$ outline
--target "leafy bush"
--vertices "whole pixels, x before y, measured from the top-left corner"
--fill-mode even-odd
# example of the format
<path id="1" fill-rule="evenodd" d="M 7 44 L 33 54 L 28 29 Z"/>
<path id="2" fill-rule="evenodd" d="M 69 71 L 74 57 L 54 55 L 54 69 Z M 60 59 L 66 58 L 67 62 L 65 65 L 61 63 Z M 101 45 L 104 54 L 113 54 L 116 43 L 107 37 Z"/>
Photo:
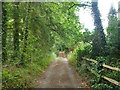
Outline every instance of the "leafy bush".
<path id="1" fill-rule="evenodd" d="M 33 60 L 32 69 L 32 73 L 31 70 L 31 66 L 29 61 L 26 65 L 26 67 L 20 67 L 18 68 L 14 66 L 13 68 L 12 66 L 9 68 L 3 68 L 2 73 L 2 80 L 3 82 L 2 87 L 5 88 L 34 88 L 34 81 L 35 83 L 34 79 L 41 75 L 41 74 L 50 63 L 50 62 L 56 58 L 55 54 L 52 54 L 52 55 L 48 57 L 43 60 L 38 61 L 40 62 L 34 62 Z"/>
<path id="2" fill-rule="evenodd" d="M 85 50 L 84 48 L 90 47 L 88 46 L 84 47 L 75 49 L 74 53 L 69 53 L 68 55 L 68 59 L 72 65 L 75 63 L 74 67 L 75 66 L 76 66 L 77 72 L 80 73 L 81 77 L 82 76 L 94 77 L 90 79 L 90 83 L 93 88 L 102 89 L 108 88 L 111 89 L 115 88 L 118 89 L 118 87 L 113 84 L 109 83 L 109 82 L 102 79 L 101 76 L 103 75 L 116 80 L 119 81 L 119 73 L 116 71 L 111 70 L 104 68 L 103 68 L 102 64 L 106 64 L 106 62 L 108 66 L 110 63 L 110 65 L 115 67 L 119 66 L 119 59 L 114 58 L 110 58 L 110 59 L 109 61 L 109 57 L 105 57 L 101 56 L 97 57 L 99 56 L 94 57 L 97 58 L 94 60 L 97 60 L 97 63 L 89 62 L 90 66 L 92 67 L 89 67 L 99 74 L 100 75 L 96 76 L 87 70 L 87 66 L 86 61 L 81 59 L 82 56 L 86 56 L 84 57 L 88 56 L 86 55 L 87 51 L 89 53 L 91 49 L 89 49 Z M 79 62 L 82 64 L 77 63 Z M 112 61 L 115 60 L 114 62 Z M 114 63 L 115 62 L 117 63 Z"/>
<path id="3" fill-rule="evenodd" d="M 23 73 L 25 72 L 21 70 L 24 70 L 20 68 L 16 70 L 14 70 L 10 72 L 10 70 L 4 68 L 3 71 L 2 75 L 3 77 L 2 81 L 3 79 L 3 88 L 12 88 L 10 87 L 15 88 L 24 88 L 22 87 L 26 88 L 31 87 L 32 89 L 33 86 L 32 81 L 32 77 L 31 79 L 29 73 L 27 76 L 27 73 Z"/>
<path id="4" fill-rule="evenodd" d="M 76 57 L 74 53 L 70 52 L 67 57 L 70 62 L 74 67 L 75 65 L 76 67 L 77 63 Z"/>
<path id="5" fill-rule="evenodd" d="M 92 49 L 92 47 L 89 43 L 85 43 L 81 42 L 79 46 L 74 50 L 76 51 L 74 51 L 77 57 L 77 60 L 81 60 L 81 57 L 86 56 L 86 57 L 90 57 Z"/>
<path id="6" fill-rule="evenodd" d="M 103 83 L 98 83 L 100 84 L 94 83 L 96 84 L 92 85 L 92 88 L 101 89 L 107 89 L 105 88 L 109 89 L 113 89 L 114 88 L 108 85 Z"/>
<path id="7" fill-rule="evenodd" d="M 82 65 L 81 66 L 77 66 L 77 68 L 76 68 L 78 72 L 81 76 L 87 76 L 88 75 L 87 71 L 88 73 L 86 62 L 84 61 L 82 61 Z M 82 73 L 82 74 L 81 75 L 81 73 Z"/>

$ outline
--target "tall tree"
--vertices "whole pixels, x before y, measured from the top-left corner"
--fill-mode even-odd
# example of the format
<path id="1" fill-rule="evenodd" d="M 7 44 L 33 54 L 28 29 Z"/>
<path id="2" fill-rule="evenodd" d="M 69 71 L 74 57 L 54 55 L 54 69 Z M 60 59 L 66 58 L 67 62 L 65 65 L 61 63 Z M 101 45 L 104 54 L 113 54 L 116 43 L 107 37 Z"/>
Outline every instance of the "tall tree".
<path id="1" fill-rule="evenodd" d="M 97 41 L 97 44 L 98 42 L 97 47 L 95 44 L 93 45 L 94 47 L 99 48 L 97 52 L 94 48 L 95 53 L 96 51 L 98 55 L 101 55 L 105 54 L 105 49 L 104 51 L 106 43 L 105 36 L 104 31 L 103 33 L 103 28 L 100 17 L 100 13 L 98 7 L 98 0 L 92 0 L 92 9 L 94 20 L 94 24 L 96 27 L 95 31 L 96 30 L 95 36 L 97 36 L 97 39 L 97 40 L 96 41 L 96 37 L 95 40 L 94 38 L 95 42 Z"/>
<path id="2" fill-rule="evenodd" d="M 107 43 L 109 47 L 109 52 L 108 52 L 110 56 L 111 56 L 114 57 L 112 56 L 116 57 L 118 54 L 117 55 L 118 51 L 117 49 L 118 41 L 118 36 L 119 38 L 118 32 L 118 28 L 116 27 L 118 27 L 117 23 L 118 23 L 116 14 L 116 10 L 115 9 L 112 5 L 111 8 L 108 15 L 109 15 L 108 18 L 108 22 L 107 35 L 108 33 L 107 38 L 107 42 L 109 43 Z"/>
<path id="3" fill-rule="evenodd" d="M 30 8 L 31 3 L 27 3 L 28 8 L 27 9 L 27 15 L 25 17 L 25 21 L 24 19 L 25 25 L 24 31 L 25 29 L 24 36 L 24 43 L 23 50 L 21 58 L 21 65 L 24 65 L 24 61 L 25 57 L 24 53 L 26 53 L 27 45 L 28 34 L 29 24 L 29 19 L 30 15 L 29 17 L 30 13 L 30 10 L 31 6 Z"/>
<path id="4" fill-rule="evenodd" d="M 14 21 L 14 28 L 13 32 L 14 42 L 13 41 L 14 45 L 14 60 L 16 56 L 17 57 L 18 56 L 19 48 L 19 2 L 15 2 L 17 3 L 14 3 L 14 11 L 13 15 Z"/>
<path id="5" fill-rule="evenodd" d="M 114 7 L 113 6 L 112 4 L 109 12 L 109 16 L 110 14 L 113 19 L 116 15 L 116 11 Z"/>
<path id="6" fill-rule="evenodd" d="M 120 50 L 120 2 L 119 0 L 118 7 L 118 50 Z M 118 51 L 119 56 L 120 55 L 120 51 Z"/>
<path id="7" fill-rule="evenodd" d="M 109 27 L 114 30 L 115 25 L 117 26 L 117 22 L 115 21 L 115 18 L 116 18 L 116 11 L 112 4 L 109 13 L 108 13 L 108 19 L 109 21 L 108 21 L 108 27 Z M 113 33 L 114 33 L 109 31 L 109 29 L 107 30 L 108 35 L 111 35 Z M 116 24 L 114 25 L 114 24 Z M 115 22 L 116 22 L 116 23 Z M 114 32 L 115 33 L 115 32 Z"/>

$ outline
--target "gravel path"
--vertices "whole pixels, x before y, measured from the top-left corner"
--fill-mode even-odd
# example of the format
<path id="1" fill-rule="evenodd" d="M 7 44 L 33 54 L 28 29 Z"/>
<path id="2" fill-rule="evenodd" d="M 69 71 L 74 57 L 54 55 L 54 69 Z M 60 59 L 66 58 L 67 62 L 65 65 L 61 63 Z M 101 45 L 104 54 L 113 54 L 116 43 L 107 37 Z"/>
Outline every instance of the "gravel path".
<path id="1" fill-rule="evenodd" d="M 56 61 L 55 59 L 51 64 L 41 76 L 41 77 L 38 81 L 37 86 L 36 84 L 36 88 L 80 88 L 80 85 L 78 80 L 78 76 L 76 76 L 75 72 L 69 64 L 68 60 L 66 58 L 62 58 L 62 59 L 58 57 L 57 59 L 56 57 Z"/>

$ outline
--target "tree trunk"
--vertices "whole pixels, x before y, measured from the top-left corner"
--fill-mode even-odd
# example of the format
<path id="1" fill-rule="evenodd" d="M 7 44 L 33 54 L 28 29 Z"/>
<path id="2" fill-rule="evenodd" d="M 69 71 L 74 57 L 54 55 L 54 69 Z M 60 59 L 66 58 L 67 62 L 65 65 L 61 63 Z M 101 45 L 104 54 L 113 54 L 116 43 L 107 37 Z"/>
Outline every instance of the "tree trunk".
<path id="1" fill-rule="evenodd" d="M 27 43 L 28 34 L 29 24 L 29 20 L 30 8 L 30 3 L 28 3 L 28 7 L 27 14 L 25 18 L 25 32 L 24 37 L 25 35 L 24 39 L 24 43 L 23 52 L 21 58 L 21 65 L 24 65 L 25 53 L 26 53 Z"/>
<path id="2" fill-rule="evenodd" d="M 7 31 L 7 23 L 6 25 L 7 19 L 7 10 L 5 9 L 6 7 L 6 5 L 3 1 L 2 6 L 2 60 L 3 62 L 7 60 L 7 56 L 6 45 Z"/>
<path id="3" fill-rule="evenodd" d="M 14 42 L 13 40 L 14 46 L 14 61 L 15 59 L 16 58 L 18 57 L 19 47 L 19 6 L 18 8 L 19 2 L 15 2 L 14 13 L 13 12 L 14 23 L 14 27 L 13 34 Z"/>

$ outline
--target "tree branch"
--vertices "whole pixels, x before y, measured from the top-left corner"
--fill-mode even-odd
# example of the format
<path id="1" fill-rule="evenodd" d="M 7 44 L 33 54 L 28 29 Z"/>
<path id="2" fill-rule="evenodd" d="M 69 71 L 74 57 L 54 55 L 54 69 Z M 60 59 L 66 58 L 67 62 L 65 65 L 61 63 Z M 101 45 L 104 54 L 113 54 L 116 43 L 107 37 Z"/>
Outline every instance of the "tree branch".
<path id="1" fill-rule="evenodd" d="M 75 4 L 71 6 L 68 10 L 69 10 L 75 6 L 84 7 L 82 6 L 87 6 L 91 7 L 91 5 L 83 4 Z"/>

